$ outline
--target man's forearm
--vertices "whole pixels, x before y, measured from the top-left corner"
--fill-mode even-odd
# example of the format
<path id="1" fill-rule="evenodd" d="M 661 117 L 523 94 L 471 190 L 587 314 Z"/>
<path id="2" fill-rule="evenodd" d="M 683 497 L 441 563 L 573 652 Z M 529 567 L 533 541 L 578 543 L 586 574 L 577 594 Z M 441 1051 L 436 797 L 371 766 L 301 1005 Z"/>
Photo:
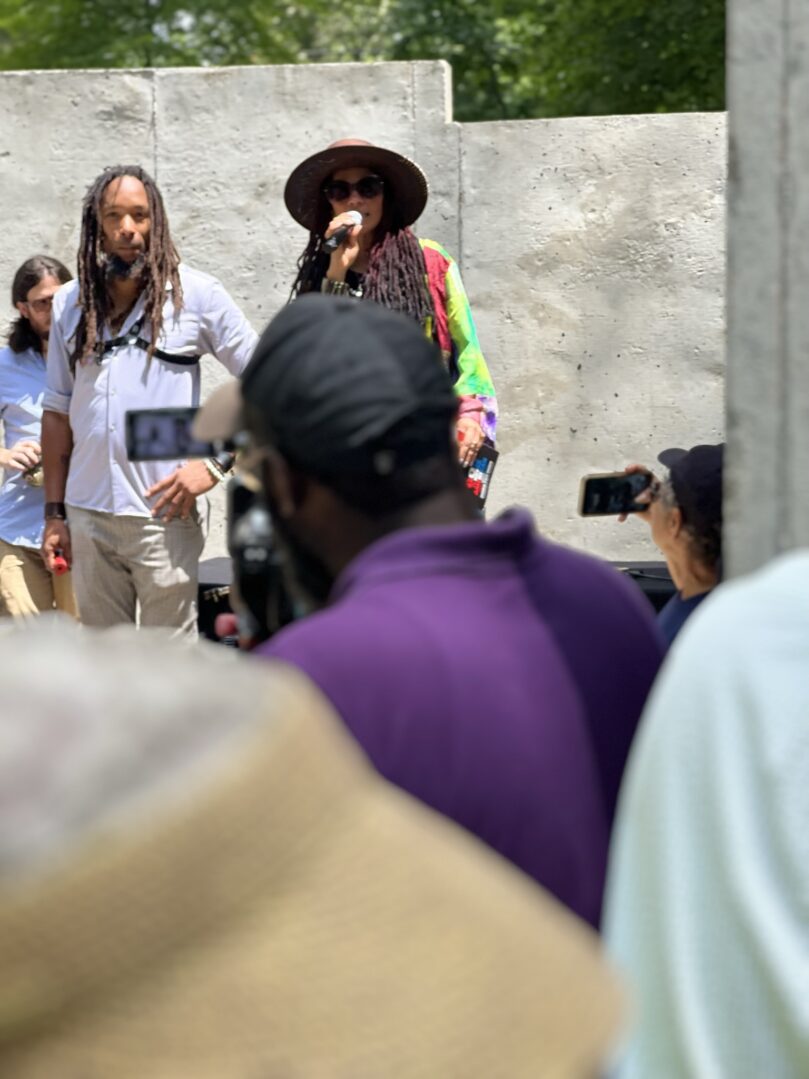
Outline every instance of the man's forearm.
<path id="1" fill-rule="evenodd" d="M 73 438 L 68 415 L 46 410 L 43 414 L 41 443 L 45 499 L 46 503 L 64 503 L 66 486 L 73 446 Z"/>

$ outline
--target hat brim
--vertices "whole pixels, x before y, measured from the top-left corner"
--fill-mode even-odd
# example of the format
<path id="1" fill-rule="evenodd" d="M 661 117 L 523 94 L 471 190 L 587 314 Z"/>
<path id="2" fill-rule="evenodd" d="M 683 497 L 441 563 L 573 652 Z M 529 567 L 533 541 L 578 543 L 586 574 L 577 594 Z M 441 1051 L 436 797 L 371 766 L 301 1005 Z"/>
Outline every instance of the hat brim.
<path id="1" fill-rule="evenodd" d="M 212 392 L 194 417 L 191 430 L 193 437 L 201 441 L 216 443 L 231 440 L 243 429 L 243 401 L 240 383 L 235 379 L 229 381 Z"/>
<path id="2" fill-rule="evenodd" d="M 670 448 L 660 452 L 657 456 L 657 460 L 667 468 L 670 469 L 687 455 L 689 451 L 682 448 Z"/>
<path id="3" fill-rule="evenodd" d="M 354 167 L 366 167 L 379 173 L 393 191 L 384 193 L 386 198 L 392 197 L 404 226 L 412 225 L 420 216 L 428 200 L 428 184 L 424 174 L 414 162 L 399 153 L 371 145 L 342 145 L 326 149 L 307 158 L 296 167 L 290 175 L 284 188 L 284 201 L 292 217 L 311 233 L 318 228 L 318 205 L 324 183 L 336 170 Z"/>
<path id="4" fill-rule="evenodd" d="M 253 699 L 273 720 L 204 798 L 154 822 L 134 841 L 96 844 L 0 905 L 0 970 L 0 1070 L 6 1079 L 83 1074 L 115 1079 L 237 1079 L 247 1075 L 348 1076 L 354 1079 L 409 1079 L 414 1076 L 577 1076 L 596 1073 L 624 1009 L 616 983 L 599 956 L 598 937 L 529 880 L 462 830 L 384 782 L 370 767 L 320 694 L 297 672 L 280 664 L 268 666 L 266 698 Z"/>

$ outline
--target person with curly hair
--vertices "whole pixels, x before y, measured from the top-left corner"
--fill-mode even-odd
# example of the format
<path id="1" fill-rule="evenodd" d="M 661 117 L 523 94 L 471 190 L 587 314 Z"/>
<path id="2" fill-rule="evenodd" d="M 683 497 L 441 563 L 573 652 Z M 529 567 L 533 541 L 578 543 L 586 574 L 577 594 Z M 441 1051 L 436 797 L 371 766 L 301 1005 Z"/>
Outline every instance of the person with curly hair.
<path id="1" fill-rule="evenodd" d="M 359 139 L 342 139 L 301 162 L 290 175 L 284 193 L 286 205 L 294 219 L 309 231 L 309 241 L 299 260 L 291 297 L 318 290 L 373 301 L 411 317 L 423 326 L 426 334 L 439 344 L 460 404 L 456 428 L 461 464 L 470 466 L 484 441 L 494 444 L 498 407 L 492 380 L 481 350 L 470 306 L 455 260 L 434 240 L 417 238 L 411 227 L 423 211 L 428 199 L 428 183 L 420 167 L 402 155 Z"/>
<path id="2" fill-rule="evenodd" d="M 14 275 L 10 297 L 18 315 L 9 328 L 7 347 L 0 349 L 0 417 L 3 423 L 3 444 L 0 448 L 0 466 L 3 470 L 3 482 L 0 491 L 0 616 L 27 619 L 54 607 L 74 616 L 77 612 L 69 573 L 54 576 L 48 571 L 40 553 L 43 525 L 43 498 L 40 438 L 53 298 L 61 286 L 72 279 L 69 270 L 57 259 L 47 255 L 36 255 L 23 262 Z"/>

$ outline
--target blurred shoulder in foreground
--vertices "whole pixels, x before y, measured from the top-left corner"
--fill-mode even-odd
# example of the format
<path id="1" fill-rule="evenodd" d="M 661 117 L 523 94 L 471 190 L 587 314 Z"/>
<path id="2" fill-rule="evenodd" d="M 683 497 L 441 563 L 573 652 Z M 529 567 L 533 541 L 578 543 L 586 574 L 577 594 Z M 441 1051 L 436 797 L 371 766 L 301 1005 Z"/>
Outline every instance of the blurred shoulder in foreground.
<path id="1" fill-rule="evenodd" d="M 373 1077 L 592 1077 L 620 1023 L 621 995 L 599 955 L 597 937 L 532 882 L 462 830 L 386 783 L 374 772 L 325 700 L 303 675 L 279 663 L 254 664 L 218 646 L 189 646 L 126 625 L 101 634 L 48 618 L 5 633 L 0 642 L 0 673 L 4 702 L 0 723 L 0 1067 L 4 1079 L 201 1079 Z"/>
<path id="2" fill-rule="evenodd" d="M 770 1079 L 798 1079 L 809 1074 L 809 1012 L 806 1005 L 809 942 L 809 549 L 786 554 L 751 576 L 722 586 L 685 627 L 651 694 L 630 759 L 611 855 L 606 922 L 609 949 L 626 971 L 639 1005 L 638 1023 L 620 1072 L 621 1079 L 680 1079 L 684 1076 L 766 1076 Z"/>

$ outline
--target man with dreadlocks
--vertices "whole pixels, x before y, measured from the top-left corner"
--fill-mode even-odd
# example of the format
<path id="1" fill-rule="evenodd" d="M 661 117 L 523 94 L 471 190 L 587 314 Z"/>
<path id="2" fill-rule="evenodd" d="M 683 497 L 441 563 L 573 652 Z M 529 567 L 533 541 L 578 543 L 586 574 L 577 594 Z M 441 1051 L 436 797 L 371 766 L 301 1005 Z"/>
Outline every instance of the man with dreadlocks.
<path id="1" fill-rule="evenodd" d="M 497 406 L 492 380 L 483 356 L 468 301 L 456 263 L 440 245 L 431 240 L 417 239 L 409 226 L 421 215 L 428 198 L 428 183 L 419 166 L 401 155 L 359 139 L 342 139 L 303 161 L 291 174 L 285 187 L 285 202 L 293 218 L 310 231 L 310 240 L 298 263 L 299 270 L 291 296 L 317 291 L 370 299 L 414 318 L 440 346 L 460 403 L 456 428 L 461 463 L 471 465 L 484 439 L 494 442 Z M 350 225 L 341 243 L 330 253 L 323 242 Z"/>
<path id="2" fill-rule="evenodd" d="M 138 166 L 119 166 L 105 170 L 90 186 L 83 203 L 78 282 L 65 287 L 55 297 L 42 442 L 46 498 L 43 555 L 49 567 L 58 548 L 73 567 L 81 620 L 97 627 L 135 621 L 138 606 L 141 625 L 174 627 L 179 633 L 195 637 L 198 562 L 205 538 L 195 500 L 223 478 L 227 461 L 128 461 L 125 443 L 125 412 L 156 407 L 191 407 L 199 405 L 201 354 L 210 353 L 235 377 L 246 366 L 256 342 L 255 332 L 217 279 L 181 264 L 170 234 L 162 197 L 151 177 Z"/>

